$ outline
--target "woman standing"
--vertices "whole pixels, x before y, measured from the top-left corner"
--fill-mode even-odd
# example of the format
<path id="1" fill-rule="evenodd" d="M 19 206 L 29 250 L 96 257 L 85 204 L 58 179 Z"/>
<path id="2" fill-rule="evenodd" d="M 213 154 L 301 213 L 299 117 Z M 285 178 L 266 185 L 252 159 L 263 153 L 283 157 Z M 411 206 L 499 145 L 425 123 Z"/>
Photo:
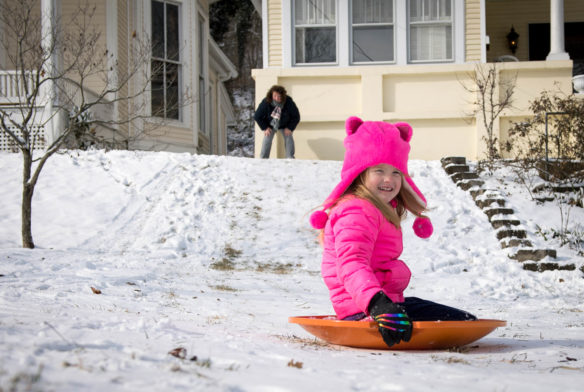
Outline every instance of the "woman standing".
<path id="1" fill-rule="evenodd" d="M 264 133 L 264 137 L 261 150 L 260 157 L 265 159 L 269 158 L 273 138 L 277 130 L 282 131 L 284 138 L 286 154 L 286 158 L 294 159 L 295 148 L 292 134 L 300 120 L 300 115 L 297 107 L 291 97 L 287 95 L 286 89 L 283 86 L 275 85 L 270 88 L 254 114 L 254 119 Z"/>

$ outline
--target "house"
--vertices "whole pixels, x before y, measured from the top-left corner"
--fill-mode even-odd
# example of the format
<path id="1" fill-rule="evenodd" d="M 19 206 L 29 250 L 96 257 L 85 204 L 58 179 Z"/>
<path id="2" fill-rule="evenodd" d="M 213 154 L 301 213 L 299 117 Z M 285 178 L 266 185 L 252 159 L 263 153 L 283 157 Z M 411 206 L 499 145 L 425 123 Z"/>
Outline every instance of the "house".
<path id="1" fill-rule="evenodd" d="M 495 66 L 498 86 L 515 80 L 513 108 L 504 111 L 494 124 L 494 135 L 504 143 L 511 122 L 530 116 L 527 104 L 543 90 L 557 88 L 566 93 L 572 93 L 572 74 L 584 73 L 584 1 L 578 0 L 261 0 L 263 27 L 263 68 L 252 71 L 256 86 L 256 105 L 272 84 L 283 85 L 299 107 L 302 119 L 295 131 L 296 159 L 343 159 L 344 120 L 353 114 L 366 120 L 403 121 L 410 123 L 414 130 L 411 157 L 419 159 L 438 159 L 445 156 L 463 156 L 470 159 L 484 158 L 486 128 L 474 104 L 476 96 L 468 90 L 478 66 Z M 283 141 L 279 137 L 270 157 L 284 157 Z M 263 134 L 255 127 L 255 157 L 259 156 Z"/>
<path id="2" fill-rule="evenodd" d="M 127 148 L 213 154 L 226 154 L 226 126 L 234 120 L 233 108 L 223 83 L 237 76 L 236 69 L 209 35 L 209 7 L 215 0 L 82 0 L 32 0 L 32 11 L 42 18 L 42 41 L 54 31 L 50 25 L 71 23 L 79 7 L 88 4 L 95 8 L 91 20 L 92 26 L 100 33 L 99 44 L 108 51 L 112 66 L 107 81 L 95 79 L 86 84 L 85 94 L 89 96 L 103 90 L 105 82 L 115 85 L 117 72 L 129 68 L 133 58 L 133 40 L 137 36 L 151 43 L 151 50 L 133 81 L 119 91 L 110 94 L 111 100 L 95 108 L 91 114 L 113 124 L 111 129 L 99 129 L 104 133 L 125 141 Z M 0 45 L 0 109 L 17 111 L 23 93 L 15 88 L 15 71 L 5 52 L 10 49 L 10 45 Z M 51 91 L 45 91 L 38 109 L 44 113 L 39 122 L 39 147 L 49 144 L 59 135 L 62 116 L 52 116 L 52 109 L 58 104 L 51 99 Z M 115 102 L 117 95 L 132 96 L 143 83 L 146 93 L 128 101 Z M 0 136 L 0 150 L 8 150 L 12 147 L 3 132 Z M 130 116 L 136 117 L 136 121 L 123 123 Z M 16 0 L 0 0 L 0 3 L 16 2 Z M 59 64 L 59 58 L 54 58 L 54 64 Z"/>

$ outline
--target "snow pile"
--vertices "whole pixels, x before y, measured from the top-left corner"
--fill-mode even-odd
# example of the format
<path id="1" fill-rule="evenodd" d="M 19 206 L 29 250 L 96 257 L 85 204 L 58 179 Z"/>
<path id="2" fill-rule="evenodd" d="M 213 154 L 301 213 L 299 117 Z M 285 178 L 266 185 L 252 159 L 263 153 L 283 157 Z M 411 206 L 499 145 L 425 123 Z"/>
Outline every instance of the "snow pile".
<path id="1" fill-rule="evenodd" d="M 240 391 L 348 390 L 406 390 L 491 391 L 496 390 L 579 391 L 584 371 L 583 317 L 584 280 L 580 271 L 527 272 L 506 256 L 509 251 L 501 248 L 486 215 L 476 207 L 468 193 L 457 188 L 436 161 L 412 161 L 409 170 L 429 201 L 435 233 L 428 241 L 416 238 L 409 222 L 404 223 L 404 257 L 414 276 L 406 293 L 460 307 L 482 317 L 508 320 L 508 324 L 474 344 L 455 351 L 405 352 L 359 350 L 325 344 L 286 320 L 291 315 L 331 314 L 332 310 L 319 273 L 321 251 L 314 231 L 308 227 L 308 213 L 322 202 L 339 179 L 341 162 L 325 161 L 256 160 L 244 158 L 162 153 L 89 151 L 52 157 L 42 174 L 33 200 L 33 233 L 37 250 L 20 249 L 20 156 L 0 153 L 0 172 L 4 181 L 0 192 L 0 390 L 118 391 L 197 390 Z M 525 228 L 559 225 L 554 203 L 534 204 L 518 188 L 508 185 L 503 191 Z M 576 250 L 545 241 L 544 246 L 557 248 L 560 261 L 583 264 Z M 584 219 L 582 208 L 574 208 L 571 217 L 575 231 Z"/>

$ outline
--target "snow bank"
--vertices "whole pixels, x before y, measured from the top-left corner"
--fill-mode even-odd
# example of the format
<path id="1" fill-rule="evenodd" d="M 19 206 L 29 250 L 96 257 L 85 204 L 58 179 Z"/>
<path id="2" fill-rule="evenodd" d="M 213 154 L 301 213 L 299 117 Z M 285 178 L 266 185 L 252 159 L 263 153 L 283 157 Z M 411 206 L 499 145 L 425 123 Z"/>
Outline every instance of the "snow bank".
<path id="1" fill-rule="evenodd" d="M 287 323 L 287 316 L 332 313 L 327 291 L 319 275 L 320 251 L 315 232 L 308 225 L 308 213 L 322 202 L 339 179 L 340 162 L 271 160 L 164 153 L 91 151 L 70 153 L 51 158 L 41 176 L 33 201 L 33 233 L 37 250 L 20 249 L 20 156 L 0 153 L 2 180 L 0 212 L 0 384 L 3 389 L 78 391 L 197 390 L 256 391 L 333 390 L 406 390 L 491 391 L 495 390 L 576 391 L 583 380 L 584 346 L 584 280 L 580 271 L 527 272 L 507 257 L 508 250 L 501 249 L 486 215 L 475 206 L 469 194 L 457 188 L 436 161 L 412 161 L 409 169 L 430 203 L 435 233 L 428 241 L 415 237 L 410 222 L 404 223 L 404 257 L 414 275 L 406 295 L 422 297 L 464 308 L 483 318 L 507 319 L 508 324 L 475 344 L 452 352 L 402 352 L 359 350 L 329 345 L 313 338 L 296 325 Z M 535 205 L 516 187 L 508 184 L 505 193 L 522 224 L 531 231 L 537 225 L 555 225 L 554 204 Z M 558 258 L 581 265 L 583 259 L 573 250 L 545 242 L 558 250 Z M 584 215 L 578 207 L 571 213 L 574 224 L 584 221 Z M 186 349 L 181 359 L 168 353 L 177 347 Z M 532 233 L 534 241 L 544 241 Z"/>

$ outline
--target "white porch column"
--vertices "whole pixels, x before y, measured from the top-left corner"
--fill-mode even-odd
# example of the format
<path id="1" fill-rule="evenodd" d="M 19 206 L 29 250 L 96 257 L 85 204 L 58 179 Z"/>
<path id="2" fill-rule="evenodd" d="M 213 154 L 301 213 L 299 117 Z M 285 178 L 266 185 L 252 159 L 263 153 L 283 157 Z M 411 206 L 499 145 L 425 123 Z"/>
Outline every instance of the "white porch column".
<path id="1" fill-rule="evenodd" d="M 565 52 L 564 37 L 564 0 L 550 0 L 550 52 L 546 58 L 546 60 L 570 60 L 569 54 Z"/>
<path id="2" fill-rule="evenodd" d="M 57 29 L 57 7 L 56 0 L 41 0 L 41 32 L 42 30 L 41 44 L 47 57 L 45 63 L 45 71 L 50 75 L 57 75 L 59 66 L 58 49 L 58 44 L 56 35 Z M 62 129 L 63 123 L 62 115 L 58 109 L 57 94 L 57 87 L 55 81 L 45 83 L 41 93 L 41 102 L 45 103 L 44 112 L 44 123 L 46 141 L 46 145 L 49 146 L 55 141 Z"/>

